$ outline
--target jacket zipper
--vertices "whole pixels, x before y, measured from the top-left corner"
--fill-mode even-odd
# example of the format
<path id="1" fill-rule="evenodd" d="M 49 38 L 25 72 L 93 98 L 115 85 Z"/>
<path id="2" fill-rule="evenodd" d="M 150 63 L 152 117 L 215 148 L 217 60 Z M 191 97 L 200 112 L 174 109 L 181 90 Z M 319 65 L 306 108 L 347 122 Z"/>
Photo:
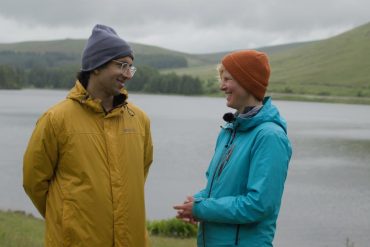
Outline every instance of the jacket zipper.
<path id="1" fill-rule="evenodd" d="M 211 193 L 215 177 L 216 173 L 217 175 L 217 170 L 219 170 L 219 166 L 220 166 L 222 159 L 217 165 L 217 166 L 214 173 L 213 174 L 211 183 L 207 198 L 210 198 Z M 206 223 L 203 222 L 201 223 L 202 227 L 202 233 L 203 243 L 203 247 L 206 247 L 205 242 L 205 228 L 204 224 Z M 220 156 L 222 157 L 225 155 Z"/>
<path id="2" fill-rule="evenodd" d="M 226 154 L 225 160 L 224 158 L 222 163 L 221 161 L 221 164 L 218 170 L 218 177 L 220 176 L 224 168 L 228 162 L 233 152 L 234 148 L 234 146 L 231 146 L 228 150 Z"/>
<path id="3" fill-rule="evenodd" d="M 226 159 L 223 159 L 223 158 L 225 154 L 224 154 L 220 157 L 222 158 L 218 164 L 213 174 L 211 183 L 207 198 L 209 198 L 211 194 L 212 189 L 214 180 L 215 178 L 215 176 L 218 172 L 218 178 L 221 173 L 223 168 L 228 161 L 232 153 L 233 149 L 233 147 L 227 152 L 226 157 Z M 236 131 L 237 130 L 233 129 L 227 142 L 227 143 L 224 148 L 226 150 L 233 141 L 235 137 Z M 205 242 L 205 228 L 204 223 L 205 222 L 201 223 L 202 227 L 202 233 L 203 243 L 203 247 L 206 247 Z"/>
<path id="4" fill-rule="evenodd" d="M 231 133 L 227 143 L 225 146 L 225 148 L 229 148 L 224 159 L 223 158 L 220 166 L 219 165 L 218 173 L 218 177 L 220 176 L 223 170 L 230 158 L 234 149 L 234 145 L 233 147 L 232 144 L 235 138 L 236 134 L 236 128 L 234 128 Z"/>
<path id="5" fill-rule="evenodd" d="M 239 239 L 240 224 L 238 224 L 237 227 L 235 241 L 235 245 L 238 245 Z"/>

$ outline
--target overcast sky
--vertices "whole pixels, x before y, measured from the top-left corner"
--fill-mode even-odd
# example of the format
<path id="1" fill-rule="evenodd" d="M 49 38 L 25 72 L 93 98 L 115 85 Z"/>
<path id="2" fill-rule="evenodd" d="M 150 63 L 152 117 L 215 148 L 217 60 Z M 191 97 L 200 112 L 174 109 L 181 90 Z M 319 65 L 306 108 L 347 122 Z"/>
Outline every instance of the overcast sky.
<path id="1" fill-rule="evenodd" d="M 158 46 L 179 51 L 194 53 L 206 53 L 258 47 L 302 41 L 322 39 L 330 37 L 370 21 L 370 0 L 230 0 L 226 1 L 212 0 L 98 0 L 0 0 L 0 43 L 41 40 L 52 40 L 68 38 L 81 38 L 85 39 L 90 35 L 92 27 L 97 23 L 105 24 L 114 28 L 120 36 L 128 41 Z"/>

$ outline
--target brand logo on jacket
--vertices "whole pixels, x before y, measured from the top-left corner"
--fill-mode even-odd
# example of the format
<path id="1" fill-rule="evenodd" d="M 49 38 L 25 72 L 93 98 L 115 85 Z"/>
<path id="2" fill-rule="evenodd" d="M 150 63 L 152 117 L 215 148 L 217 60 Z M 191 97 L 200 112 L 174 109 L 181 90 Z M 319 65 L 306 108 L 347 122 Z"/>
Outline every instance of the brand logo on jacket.
<path id="1" fill-rule="evenodd" d="M 125 133 L 136 133 L 136 129 L 134 128 L 124 128 L 123 131 Z"/>

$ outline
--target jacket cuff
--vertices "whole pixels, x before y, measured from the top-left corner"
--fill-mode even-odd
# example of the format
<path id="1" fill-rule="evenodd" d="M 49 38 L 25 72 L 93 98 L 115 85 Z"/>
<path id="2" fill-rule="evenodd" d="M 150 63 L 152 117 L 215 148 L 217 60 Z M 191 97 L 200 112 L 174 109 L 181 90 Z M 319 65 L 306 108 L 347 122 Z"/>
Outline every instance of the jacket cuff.
<path id="1" fill-rule="evenodd" d="M 200 198 L 194 198 L 193 206 L 192 210 L 192 214 L 195 219 L 199 220 L 200 219 L 199 215 L 200 217 L 200 209 L 202 202 L 206 199 L 204 198 L 198 197 Z"/>

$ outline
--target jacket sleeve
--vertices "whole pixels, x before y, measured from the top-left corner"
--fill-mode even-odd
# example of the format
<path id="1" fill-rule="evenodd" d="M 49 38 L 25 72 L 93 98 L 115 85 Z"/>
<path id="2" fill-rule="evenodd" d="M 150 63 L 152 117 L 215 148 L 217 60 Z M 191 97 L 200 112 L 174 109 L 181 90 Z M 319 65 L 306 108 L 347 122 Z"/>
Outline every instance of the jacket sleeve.
<path id="1" fill-rule="evenodd" d="M 193 214 L 199 221 L 206 221 L 235 224 L 244 224 L 258 222 L 262 220 L 266 217 L 276 212 L 280 205 L 289 162 L 291 155 L 291 147 L 285 133 L 271 131 L 266 132 L 258 136 L 251 152 L 252 156 L 250 169 L 248 177 L 248 181 L 245 195 L 228 196 L 219 198 L 196 199 L 193 208 Z"/>
<path id="2" fill-rule="evenodd" d="M 46 201 L 50 180 L 52 179 L 57 162 L 58 152 L 57 141 L 54 128 L 52 124 L 50 113 L 45 113 L 38 121 L 31 137 L 29 141 L 28 146 L 24 155 L 23 164 L 23 186 L 26 192 L 41 215 L 45 218 Z"/>
<path id="3" fill-rule="evenodd" d="M 199 200 L 203 198 L 207 198 L 208 197 L 206 188 L 202 190 L 193 195 L 193 196 L 195 200 Z M 209 171 L 207 170 L 206 174 L 206 178 L 208 179 Z"/>
<path id="4" fill-rule="evenodd" d="M 144 177 L 146 181 L 146 179 L 148 175 L 149 169 L 152 163 L 153 159 L 153 146 L 151 134 L 150 125 L 150 121 L 151 120 L 147 119 L 145 129 L 146 137 L 145 135 L 144 158 Z"/>

